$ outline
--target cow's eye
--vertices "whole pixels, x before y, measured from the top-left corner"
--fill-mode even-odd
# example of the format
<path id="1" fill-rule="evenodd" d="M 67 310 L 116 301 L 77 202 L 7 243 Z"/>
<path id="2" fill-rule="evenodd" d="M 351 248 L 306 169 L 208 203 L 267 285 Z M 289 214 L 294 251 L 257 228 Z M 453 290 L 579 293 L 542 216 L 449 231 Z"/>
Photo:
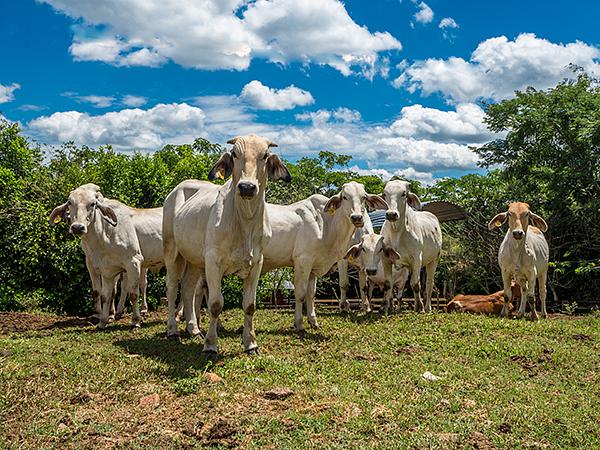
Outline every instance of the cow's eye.
<path id="1" fill-rule="evenodd" d="M 404 197 L 406 196 L 406 193 L 402 193 L 401 196 Z"/>
<path id="2" fill-rule="evenodd" d="M 232 157 L 237 159 L 238 157 L 237 153 L 233 150 L 231 150 L 231 155 L 234 156 Z"/>
<path id="3" fill-rule="evenodd" d="M 348 200 L 347 196 L 343 195 L 342 198 L 344 200 Z"/>
<path id="4" fill-rule="evenodd" d="M 67 203 L 68 206 L 72 206 L 70 205 L 72 204 L 70 200 L 68 200 Z"/>
<path id="5" fill-rule="evenodd" d="M 362 253 L 363 252 L 365 252 L 367 251 L 363 248 L 361 248 Z"/>
<path id="6" fill-rule="evenodd" d="M 268 158 L 269 154 L 267 153 L 265 153 L 262 159 L 265 160 Z"/>

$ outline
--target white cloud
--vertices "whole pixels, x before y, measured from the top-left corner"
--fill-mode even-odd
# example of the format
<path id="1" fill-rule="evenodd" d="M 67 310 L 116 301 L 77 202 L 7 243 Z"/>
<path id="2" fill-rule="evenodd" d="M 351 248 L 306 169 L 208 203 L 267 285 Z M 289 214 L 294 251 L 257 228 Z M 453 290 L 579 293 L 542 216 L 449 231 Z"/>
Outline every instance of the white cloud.
<path id="1" fill-rule="evenodd" d="M 72 140 L 77 144 L 86 144 L 92 146 L 97 146 L 109 144 L 120 150 L 155 150 L 167 143 L 175 143 L 190 142 L 193 138 L 203 134 L 205 113 L 199 108 L 182 103 L 180 104 L 160 104 L 148 110 L 134 109 L 126 109 L 95 116 L 75 111 L 59 112 L 32 120 L 28 125 L 30 131 L 45 138 L 48 142 L 54 144 Z"/>
<path id="2" fill-rule="evenodd" d="M 309 121 L 315 124 L 322 124 L 334 120 L 348 123 L 361 121 L 361 115 L 359 111 L 354 110 L 344 107 L 340 107 L 334 110 L 328 110 L 322 109 L 312 112 L 306 112 L 294 115 L 297 121 Z"/>
<path id="3" fill-rule="evenodd" d="M 93 106 L 97 108 L 106 108 L 111 107 L 116 98 L 112 96 L 90 95 L 79 95 L 73 92 L 65 92 L 60 95 L 71 98 L 75 99 L 78 103 L 89 103 Z"/>
<path id="4" fill-rule="evenodd" d="M 280 111 L 292 109 L 298 106 L 306 106 L 314 103 L 314 99 L 310 92 L 298 88 L 293 85 L 280 89 L 276 89 L 263 85 L 259 80 L 253 80 L 244 86 L 240 95 L 240 98 L 254 108 L 268 110 L 276 110 Z"/>
<path id="5" fill-rule="evenodd" d="M 443 29 L 446 28 L 451 28 L 455 29 L 460 27 L 459 26 L 454 19 L 450 17 L 446 17 L 441 20 L 439 24 L 439 28 Z"/>
<path id="6" fill-rule="evenodd" d="M 424 172 L 415 170 L 413 167 L 407 167 L 399 169 L 395 171 L 390 171 L 386 169 L 379 168 L 369 169 L 362 169 L 357 166 L 353 166 L 349 169 L 362 175 L 373 175 L 381 177 L 385 182 L 396 176 L 400 176 L 412 180 L 417 180 L 426 185 L 431 185 L 435 183 L 436 179 L 431 172 Z"/>
<path id="7" fill-rule="evenodd" d="M 417 22 L 425 24 L 429 23 L 433 21 L 434 13 L 432 9 L 424 2 L 420 2 L 418 5 L 419 10 L 415 13 L 414 18 Z"/>
<path id="8" fill-rule="evenodd" d="M 0 84 L 0 103 L 7 103 L 13 101 L 15 97 L 13 92 L 21 87 L 18 83 L 13 83 L 9 85 L 4 85 Z"/>
<path id="9" fill-rule="evenodd" d="M 146 104 L 148 100 L 146 97 L 133 95 L 126 95 L 122 98 L 121 102 L 123 105 L 131 107 L 138 107 L 142 106 Z"/>
<path id="10" fill-rule="evenodd" d="M 211 70 L 220 69 L 246 70 L 253 58 L 262 58 L 272 62 L 285 64 L 294 61 L 332 66 L 344 74 L 359 73 L 371 78 L 375 74 L 380 52 L 401 49 L 401 43 L 388 32 L 372 32 L 352 20 L 342 2 L 338 0 L 255 0 L 206 0 L 190 2 L 155 0 L 145 0 L 142 5 L 139 0 L 107 0 L 100 2 L 89 0 L 37 0 L 50 4 L 57 10 L 82 23 L 78 25 L 70 51 L 74 58 L 81 61 L 100 61 L 118 66 L 136 65 L 157 66 L 169 60 L 186 67 Z M 106 30 L 99 36 L 96 30 L 100 25 Z"/>
<path id="11" fill-rule="evenodd" d="M 481 98 L 497 100 L 513 96 L 515 90 L 522 90 L 529 86 L 545 89 L 554 85 L 562 79 L 574 76 L 568 64 L 575 64 L 596 75 L 600 74 L 600 50 L 596 47 L 578 41 L 566 44 L 557 44 L 537 37 L 533 34 L 520 34 L 514 41 L 510 41 L 504 36 L 489 39 L 480 43 L 471 55 L 469 61 L 456 57 L 445 59 L 429 59 L 409 65 L 405 70 L 392 84 L 397 87 L 405 87 L 410 93 L 418 90 L 427 95 L 439 92 L 452 102 L 471 102 Z"/>
<path id="12" fill-rule="evenodd" d="M 402 108 L 399 118 L 391 124 L 390 129 L 398 136 L 432 140 L 437 142 L 474 143 L 483 143 L 491 140 L 498 136 L 489 132 L 483 122 L 485 114 L 482 108 L 473 103 L 465 103 L 456 105 L 455 111 L 443 111 L 438 109 L 425 107 L 419 104 L 409 106 Z"/>
<path id="13" fill-rule="evenodd" d="M 49 107 L 39 105 L 29 104 L 24 104 L 20 106 L 16 109 L 23 111 L 41 111 L 46 109 Z"/>

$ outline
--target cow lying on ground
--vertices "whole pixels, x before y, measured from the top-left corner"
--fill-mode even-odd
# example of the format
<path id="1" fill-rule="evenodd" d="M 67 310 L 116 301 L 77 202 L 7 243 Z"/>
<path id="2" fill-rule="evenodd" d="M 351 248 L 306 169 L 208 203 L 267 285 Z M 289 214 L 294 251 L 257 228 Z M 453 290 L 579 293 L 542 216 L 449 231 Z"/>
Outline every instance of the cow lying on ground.
<path id="1" fill-rule="evenodd" d="M 458 294 L 447 304 L 446 309 L 449 312 L 464 312 L 476 314 L 494 315 L 499 316 L 501 313 L 505 303 L 504 291 L 502 290 L 495 293 L 487 295 L 470 295 Z M 520 300 L 521 294 L 521 287 L 513 281 L 511 285 L 512 299 L 514 301 Z M 509 313 L 514 310 L 513 305 L 509 303 L 508 307 Z"/>

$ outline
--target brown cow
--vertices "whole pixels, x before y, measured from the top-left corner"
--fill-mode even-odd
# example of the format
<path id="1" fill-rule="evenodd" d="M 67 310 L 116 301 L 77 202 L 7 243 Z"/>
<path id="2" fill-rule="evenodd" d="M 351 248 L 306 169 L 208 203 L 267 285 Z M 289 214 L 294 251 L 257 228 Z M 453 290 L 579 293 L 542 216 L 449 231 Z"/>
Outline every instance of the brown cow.
<path id="1" fill-rule="evenodd" d="M 446 309 L 449 312 L 453 311 L 473 313 L 474 314 L 500 315 L 504 304 L 504 293 L 502 290 L 495 293 L 487 295 L 467 295 L 461 294 L 457 295 L 447 304 Z M 511 284 L 512 298 L 513 301 L 519 300 L 521 296 L 521 287 L 513 281 Z M 512 304 L 509 304 L 509 311 L 513 310 Z"/>

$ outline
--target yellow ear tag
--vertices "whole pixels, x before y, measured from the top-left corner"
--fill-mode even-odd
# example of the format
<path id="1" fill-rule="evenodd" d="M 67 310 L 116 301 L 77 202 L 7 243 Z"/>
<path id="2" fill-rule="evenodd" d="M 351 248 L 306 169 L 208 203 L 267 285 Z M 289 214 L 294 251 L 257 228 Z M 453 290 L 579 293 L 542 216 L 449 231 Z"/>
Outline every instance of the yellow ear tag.
<path id="1" fill-rule="evenodd" d="M 53 223 L 56 224 L 60 222 L 61 220 L 61 216 L 58 216 L 54 218 Z"/>
<path id="2" fill-rule="evenodd" d="M 331 208 L 333 207 L 329 208 L 327 212 L 328 212 L 329 215 L 333 216 L 335 213 L 335 208 Z"/>
<path id="3" fill-rule="evenodd" d="M 500 227 L 502 225 L 502 221 L 498 220 L 497 220 L 495 224 L 497 226 L 495 227 Z"/>
<path id="4" fill-rule="evenodd" d="M 352 263 L 354 259 L 352 255 L 351 254 L 348 258 L 348 262 Z"/>
<path id="5" fill-rule="evenodd" d="M 216 176 L 216 177 L 222 180 L 224 180 L 224 172 L 222 168 L 221 168 L 217 171 Z"/>

